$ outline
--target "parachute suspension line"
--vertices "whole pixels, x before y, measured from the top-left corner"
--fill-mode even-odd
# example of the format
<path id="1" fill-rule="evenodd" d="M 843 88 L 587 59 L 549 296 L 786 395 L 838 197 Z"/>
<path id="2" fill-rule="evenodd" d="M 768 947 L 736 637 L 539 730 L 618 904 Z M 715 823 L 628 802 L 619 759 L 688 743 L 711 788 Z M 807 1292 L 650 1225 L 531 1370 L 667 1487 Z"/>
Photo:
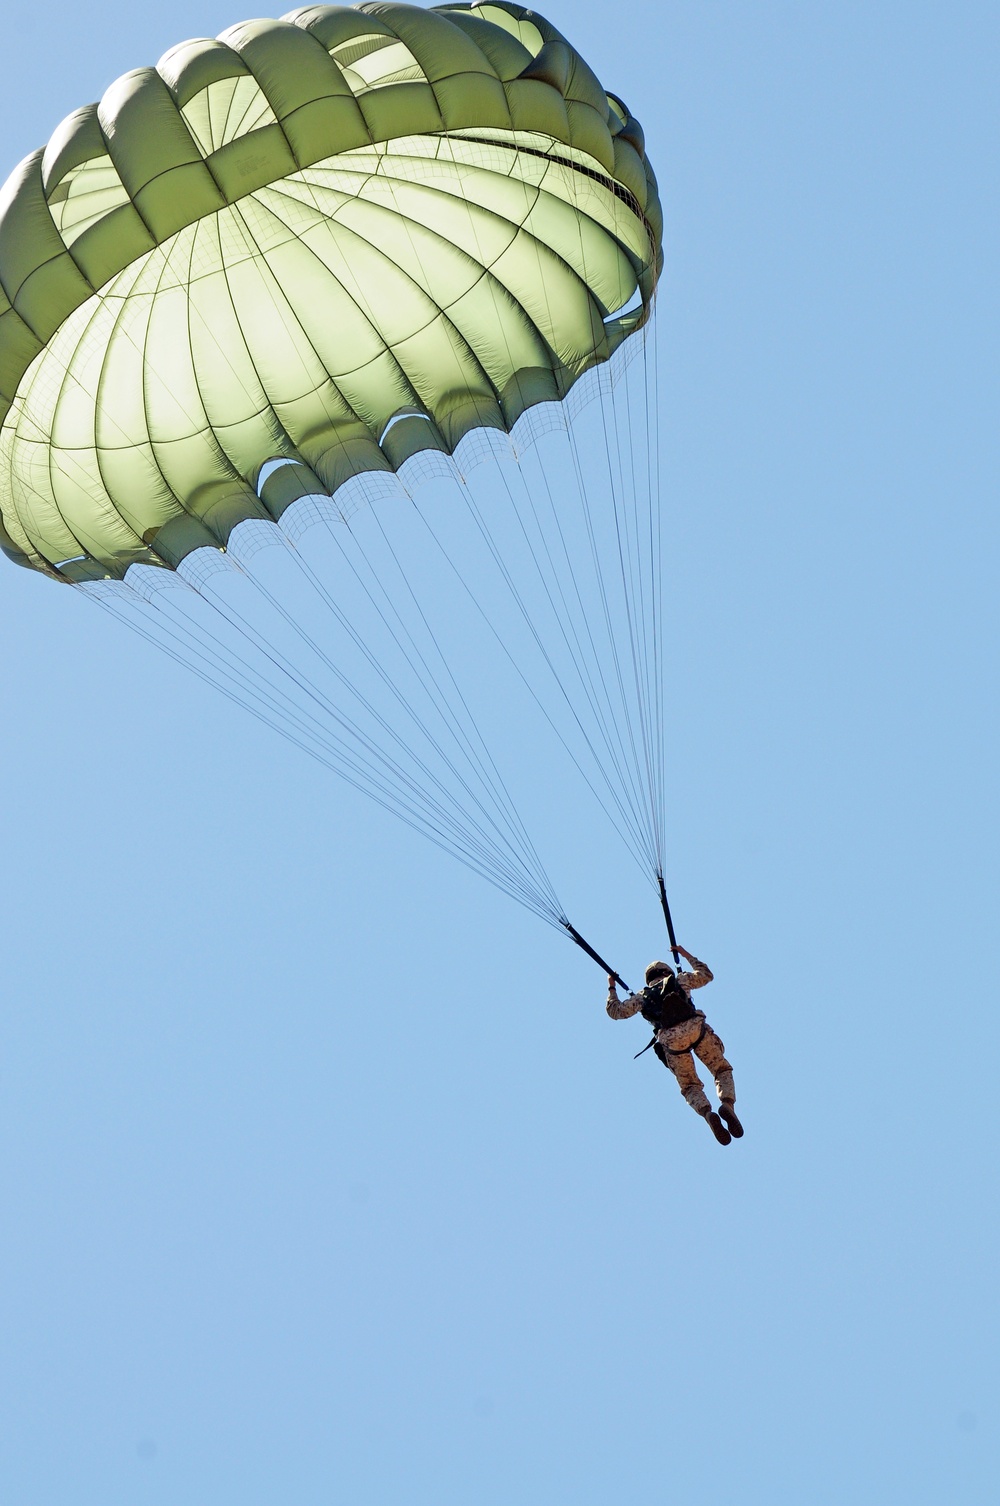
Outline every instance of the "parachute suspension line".
<path id="1" fill-rule="evenodd" d="M 301 729 L 301 717 L 306 718 L 320 728 L 319 739 L 324 740 L 327 748 L 340 763 L 331 765 L 328 759 L 321 757 L 320 761 L 344 773 L 351 783 L 371 793 L 375 790 L 380 793 L 376 796 L 381 804 L 392 802 L 386 807 L 401 814 L 404 809 L 410 818 L 408 824 L 416 824 L 417 829 L 433 831 L 439 840 L 437 845 L 445 845 L 447 850 L 453 851 L 471 866 L 493 881 L 498 882 L 497 878 L 491 870 L 495 863 L 495 857 L 474 850 L 474 844 L 470 843 L 468 851 L 462 847 L 461 839 L 464 834 L 439 806 L 424 796 L 424 792 L 417 786 L 411 786 L 411 794 L 415 794 L 419 803 L 407 799 L 385 779 L 384 773 L 378 770 L 370 760 L 367 767 L 357 759 L 356 755 L 342 739 L 333 737 L 308 711 L 300 710 L 299 723 Z M 529 903 L 515 875 L 506 874 L 504 883 L 499 885 L 524 903 Z M 206 634 L 213 642 L 216 658 L 229 652 L 219 639 L 210 634 Z M 558 906 L 549 904 L 547 908 L 550 912 L 549 917 L 554 923 L 561 912 Z M 244 697 L 237 696 L 239 703 L 255 714 L 259 714 L 256 708 L 248 703 Z M 189 657 L 185 657 L 183 662 L 194 668 L 201 678 L 206 678 L 191 662 Z M 305 734 L 314 739 L 318 738 L 316 732 L 311 728 L 305 728 Z M 216 677 L 209 681 L 227 693 Z M 275 726 L 275 722 L 269 717 L 261 717 L 270 725 Z M 297 742 L 298 746 L 303 746 L 300 740 L 293 736 L 289 740 Z M 305 751 L 312 752 L 316 757 L 314 748 L 306 746 Z M 287 700 L 281 691 L 275 691 L 275 694 Z M 358 777 L 368 783 L 357 784 Z M 202 595 L 202 599 L 211 605 L 207 598 Z M 434 823 L 436 815 L 439 824 Z M 284 730 L 276 725 L 276 730 Z M 389 761 L 382 759 L 383 765 Z M 158 646 L 165 647 L 161 642 Z M 397 783 L 402 782 L 397 777 Z"/>
<path id="2" fill-rule="evenodd" d="M 535 689 L 514 657 L 495 625 L 491 622 L 482 605 L 423 512 L 417 507 L 417 516 L 463 591 L 495 640 L 513 670 L 575 767 L 609 819 L 620 830 L 603 799 Z M 505 573 L 501 555 L 494 545 L 491 553 L 516 602 L 519 598 L 516 589 Z M 527 626 L 531 629 L 530 617 L 522 604 L 521 610 Z M 488 530 L 483 534 L 489 548 L 491 542 Z M 539 644 L 540 652 L 545 656 L 544 645 Z M 629 813 L 625 809 L 622 813 L 626 819 Z M 464 493 L 468 501 L 468 488 Z"/>
<path id="3" fill-rule="evenodd" d="M 329 767 L 337 767 L 326 758 L 317 753 L 313 747 L 305 747 L 300 738 L 288 734 L 272 717 L 262 713 L 249 702 L 245 694 L 233 693 L 224 682 L 228 678 L 230 686 L 243 682 L 242 688 L 246 691 L 247 676 L 240 675 L 238 680 L 219 674 L 219 659 L 227 657 L 245 665 L 247 662 L 227 649 L 221 640 L 197 625 L 190 623 L 195 632 L 189 632 L 182 625 L 180 632 L 188 639 L 197 642 L 196 632 L 200 632 L 212 643 L 217 659 L 213 661 L 195 649 L 194 656 L 212 665 L 216 672 L 214 676 L 207 675 L 192 662 L 190 646 L 186 655 L 183 651 L 184 643 L 166 626 L 166 636 L 181 644 L 181 652 L 173 650 L 160 638 L 145 630 L 98 598 L 98 604 L 104 606 L 111 614 L 131 627 L 147 640 L 159 647 L 172 658 L 190 668 L 204 680 L 221 690 L 229 699 L 233 699 L 278 731 L 283 731 L 289 739 L 315 756 Z M 324 740 L 326 746 L 348 762 L 351 758 L 342 742 L 338 748 L 337 742 L 309 712 L 297 708 L 283 692 L 272 686 L 273 696 L 269 697 L 265 694 L 263 698 L 287 722 L 298 725 L 305 735 L 317 741 Z M 293 707 L 290 713 L 284 708 L 275 706 L 274 696 L 286 701 Z M 149 603 L 136 593 L 129 592 L 143 608 L 149 610 Z M 251 676 L 257 673 L 261 684 L 270 685 L 252 666 L 247 666 Z M 313 722 L 319 733 L 308 727 L 303 727 L 303 719 Z M 154 617 L 157 626 L 163 629 L 166 625 L 160 620 Z M 251 689 L 249 694 L 258 700 L 262 697 Z"/>
<path id="4" fill-rule="evenodd" d="M 635 749 L 630 720 L 627 714 L 628 699 L 626 694 L 607 588 L 601 563 L 601 554 L 595 530 L 588 489 L 584 480 L 584 473 L 573 432 L 568 428 L 566 435 L 571 457 L 578 498 L 583 516 L 602 608 L 608 643 L 610 647 L 621 706 L 621 720 L 624 724 L 632 754 L 626 758 L 626 765 L 633 783 L 633 804 L 636 804 L 634 780 Z"/>
<path id="5" fill-rule="evenodd" d="M 392 625 L 387 620 L 371 593 L 366 589 L 367 597 L 377 611 L 413 673 L 455 743 L 459 754 L 470 766 L 473 776 L 480 784 L 487 800 L 491 800 L 499 819 L 507 831 L 500 830 L 494 817 L 449 757 L 444 749 L 397 684 L 375 657 L 337 605 L 330 593 L 286 534 L 282 532 L 292 557 L 331 614 L 387 689 L 422 734 L 462 787 L 486 823 L 497 833 L 498 840 L 517 850 L 518 857 L 530 871 L 539 887 L 546 892 L 555 911 L 559 911 L 559 903 L 546 873 L 503 781 L 485 749 L 485 743 L 465 699 L 449 670 L 425 614 L 416 599 L 405 575 L 380 523 L 378 524 L 397 568 L 434 646 L 446 670 L 470 724 L 471 736 L 449 709 L 441 693 L 441 688 L 433 677 L 434 694 L 429 687 Z M 258 581 L 258 586 L 276 609 L 334 673 L 345 682 L 352 694 L 367 705 L 359 691 L 345 679 L 313 640 L 301 632 L 300 627 Z M 414 648 L 424 669 L 432 675 L 426 660 L 414 644 Z M 473 738 L 485 754 L 485 763 L 475 748 Z M 358 544 L 358 551 L 370 570 L 370 563 Z M 358 581 L 362 584 L 356 570 L 351 566 Z M 413 644 L 413 636 L 408 633 L 408 638 Z"/>
<path id="6" fill-rule="evenodd" d="M 368 579 L 363 577 L 326 518 L 326 530 L 351 572 L 458 747 L 495 804 L 507 826 L 511 841 L 517 846 L 556 910 L 560 907 L 547 874 L 530 839 L 463 692 L 449 666 L 439 642 L 384 527 L 373 508 L 371 515 L 403 586 L 427 634 L 434 653 L 468 722 L 466 728 L 450 704 L 431 666 L 382 583 L 362 545 L 346 520 L 343 525 L 368 573 Z M 343 614 L 309 565 L 296 550 L 296 559 L 339 622 Z M 381 666 L 375 665 L 379 673 L 389 683 Z M 392 684 L 393 693 L 400 695 L 399 688 Z M 344 626 L 353 637 L 353 631 L 345 621 Z"/>
<path id="7" fill-rule="evenodd" d="M 621 453 L 620 425 L 616 420 L 616 385 L 611 384 L 612 420 L 609 433 L 608 403 L 603 391 L 600 395 L 602 426 L 614 518 L 621 592 L 627 623 L 635 704 L 641 743 L 641 756 L 637 751 L 640 773 L 645 770 L 644 798 L 647 803 L 649 832 L 654 868 L 662 862 L 660 843 L 653 747 L 654 737 L 650 713 L 648 619 L 645 600 L 644 575 L 638 555 L 638 503 L 635 486 L 631 488 L 632 503 L 631 516 L 627 501 L 630 491 L 625 479 Z M 614 440 L 614 461 L 612 457 L 612 436 Z"/>
<path id="8" fill-rule="evenodd" d="M 663 635 L 663 539 L 660 483 L 658 403 L 658 321 L 654 313 L 643 333 L 643 424 L 650 523 L 650 584 L 652 604 L 653 664 L 655 707 L 654 722 L 657 746 L 656 760 L 661 816 L 666 816 L 665 668 Z M 661 827 L 660 836 L 665 847 L 665 832 Z"/>
<path id="9" fill-rule="evenodd" d="M 646 494 L 648 505 L 648 556 L 651 611 L 653 719 L 657 789 L 657 808 L 660 818 L 661 867 L 666 838 L 663 823 L 666 807 L 665 672 L 663 628 L 663 542 L 659 458 L 659 425 L 657 421 L 658 343 L 658 322 L 654 313 L 642 333 L 642 432 L 645 437 L 644 451 Z"/>
<path id="10" fill-rule="evenodd" d="M 616 775 L 622 785 L 627 781 L 618 755 L 624 752 L 619 734 L 616 747 L 612 735 L 617 729 L 606 681 L 581 596 L 579 583 L 573 570 L 564 530 L 554 501 L 546 468 L 539 464 L 539 471 L 557 535 L 568 578 L 571 583 L 592 657 L 592 663 L 588 662 L 586 651 L 564 590 L 538 510 L 518 455 L 517 472 L 523 494 L 530 508 L 538 537 L 544 552 L 550 580 L 546 580 L 518 509 L 519 520 L 567 649 Z M 603 705 L 594 678 L 595 670 L 603 695 Z M 596 753 L 588 738 L 588 744 L 595 759 Z M 553 588 L 558 599 L 558 607 L 553 598 Z"/>
<path id="11" fill-rule="evenodd" d="M 217 662 L 184 642 L 185 638 L 197 642 L 193 635 L 182 629 L 180 634 L 173 632 L 167 623 L 154 616 L 152 627 L 144 627 L 101 595 L 96 595 L 84 585 L 75 583 L 75 588 L 109 615 L 229 699 L 247 710 L 259 720 L 324 762 L 323 756 L 287 729 L 299 720 L 280 708 L 266 694 L 262 695 L 248 684 L 249 677 L 221 671 Z M 125 585 L 124 590 L 141 609 L 151 610 L 147 602 Z M 308 729 L 303 729 L 303 736 L 316 736 Z M 207 670 L 200 667 L 196 659 L 209 666 Z M 220 642 L 218 652 L 225 652 Z M 270 711 L 261 709 L 262 705 L 270 707 Z M 180 647 L 170 647 L 172 641 Z"/>
<path id="12" fill-rule="evenodd" d="M 144 626 L 84 585 L 75 587 L 115 619 L 256 718 L 407 825 L 557 929 L 562 926 L 563 914 L 558 902 L 543 901 L 529 889 L 499 870 L 494 862 L 486 861 L 457 843 L 453 833 L 436 829 L 425 812 L 407 801 L 397 788 L 379 780 L 377 771 L 357 759 L 342 740 L 331 737 L 308 711 L 290 712 L 276 705 L 275 698 L 290 699 L 273 685 L 273 697 L 246 687 L 255 674 L 264 686 L 271 684 L 249 665 L 247 675 L 227 675 L 220 667 L 219 657 L 211 657 L 190 646 L 199 632 L 213 644 L 215 653 L 246 664 L 211 633 L 187 619 L 193 632 L 180 628 L 180 638 L 142 596 L 126 583 L 120 583 L 129 600 L 153 615 L 153 628 Z M 316 723 L 320 733 L 302 725 L 302 718 Z M 199 659 L 210 666 L 207 670 L 194 661 Z"/>
<path id="13" fill-rule="evenodd" d="M 511 580 L 509 586 L 581 734 L 626 827 L 641 851 L 643 843 L 633 823 L 634 798 L 629 798 L 629 761 L 621 740 L 606 681 L 582 599 L 544 464 L 538 466 L 575 594 L 594 662 L 590 664 L 570 610 L 535 501 L 518 458 L 517 475 L 529 507 L 551 580 L 546 578 L 539 549 L 535 546 L 520 508 L 516 503 L 504 468 L 496 466 L 562 639 L 592 715 L 619 787 L 611 779 L 568 691 L 544 647 L 544 643 Z M 474 518 L 495 557 L 497 550 L 479 511 Z M 600 702 L 594 678 L 595 669 L 603 693 L 604 707 Z"/>
<path id="14" fill-rule="evenodd" d="M 86 587 L 79 587 L 92 599 L 147 640 L 212 684 L 280 731 L 282 722 L 295 727 L 304 736 L 330 750 L 338 751 L 338 742 L 315 716 L 297 703 L 244 658 L 232 650 L 216 635 L 186 616 L 174 627 L 163 611 L 158 616 L 149 601 L 126 582 L 117 583 L 128 598 L 149 615 L 160 636 L 155 635 L 112 607 L 103 597 L 94 598 Z M 216 673 L 210 678 L 193 663 L 196 658 Z M 256 701 L 267 708 L 267 714 L 258 713 L 251 701 Z M 166 640 L 180 646 L 171 650 Z M 183 581 L 183 577 L 173 575 L 171 579 Z M 194 588 L 183 582 L 195 596 Z M 210 647 L 203 653 L 206 641 Z"/>
<path id="15" fill-rule="evenodd" d="M 623 710 L 623 717 L 631 755 L 629 763 L 634 789 L 636 781 L 641 782 L 641 771 L 644 761 L 636 742 L 633 717 L 628 713 L 631 700 L 626 687 L 626 677 L 617 642 L 609 588 L 601 558 L 588 486 L 575 434 L 571 427 L 568 432 L 569 445 L 595 573 L 597 579 L 603 615 L 615 670 L 615 677 Z M 643 848 L 647 865 L 655 870 L 657 844 L 654 826 L 651 822 L 649 801 L 644 793 L 636 796 L 636 815 L 644 829 Z M 617 501 L 615 497 L 615 524 L 618 529 Z M 627 594 L 629 584 L 625 578 L 625 589 Z M 610 475 L 610 454 L 608 464 Z"/>
<path id="16" fill-rule="evenodd" d="M 396 618 L 396 624 L 392 621 L 340 543 L 327 521 L 328 533 L 375 611 L 407 663 L 462 755 L 467 761 L 503 816 L 513 839 L 521 845 L 540 880 L 547 886 L 548 880 L 507 789 L 486 747 L 467 702 L 458 687 L 424 613 L 419 614 L 468 720 L 468 727 L 464 727 L 450 706 L 432 669 L 386 592 L 386 605 Z M 343 618 L 330 595 L 305 560 L 298 556 L 298 561 L 338 621 Z M 378 584 L 378 577 L 359 542 L 353 539 L 373 583 Z M 407 579 L 400 569 L 395 550 L 389 550 L 412 599 L 417 603 Z M 388 541 L 380 523 L 380 531 Z"/>
<path id="17" fill-rule="evenodd" d="M 659 464 L 659 424 L 655 392 L 651 400 L 650 386 L 657 378 L 656 313 L 642 333 L 642 428 L 648 512 L 648 562 L 650 582 L 653 697 L 659 850 L 662 864 L 665 860 L 666 838 L 666 709 L 663 574 L 664 570 L 662 512 Z"/>
<path id="18" fill-rule="evenodd" d="M 589 788 L 614 825 L 622 831 L 621 822 L 631 831 L 632 839 L 636 840 L 637 834 L 632 827 L 632 809 L 627 801 L 623 801 L 596 750 L 591 737 L 556 668 L 543 636 L 535 623 L 476 501 L 467 483 L 463 487 L 463 495 L 472 518 L 536 646 L 578 729 L 618 811 L 620 821 L 615 821 L 601 796 L 519 667 L 514 665 L 522 681 L 526 685 Z M 524 528 L 523 520 L 513 498 L 507 477 L 502 466 L 497 466 L 499 475 L 532 556 L 533 563 L 554 610 L 554 604 L 540 569 L 538 557 Z M 607 741 L 611 763 L 616 764 L 613 746 Z M 616 765 L 616 772 L 624 785 L 625 779 L 621 767 Z M 600 712 L 595 708 L 595 720 L 601 725 Z M 560 624 L 561 634 L 568 645 L 568 640 Z M 638 839 L 641 849 L 641 835 Z"/>
<path id="19" fill-rule="evenodd" d="M 397 702 L 464 790 L 485 824 L 492 829 L 499 843 L 512 849 L 518 844 L 518 829 L 507 819 L 507 832 L 502 831 L 495 817 L 458 769 L 406 699 L 347 622 L 328 596 L 320 596 L 332 610 L 336 618 Z M 427 764 L 385 719 L 317 642 L 244 564 L 239 566 L 267 602 L 372 718 L 389 739 L 401 750 L 412 757 L 423 775 L 435 785 L 441 793 L 447 795 L 448 791 Z M 545 882 L 544 872 L 529 845 L 524 852 L 514 856 L 535 867 L 535 878 Z M 296 550 L 292 549 L 292 557 L 308 571 Z M 502 803 L 495 797 L 502 821 L 505 817 Z"/>
<path id="20" fill-rule="evenodd" d="M 385 777 L 402 785 L 416 805 L 427 813 L 423 817 L 441 837 L 483 864 L 484 871 L 495 868 L 509 886 L 532 894 L 534 903 L 543 902 L 535 884 L 523 870 L 517 856 L 470 823 L 468 812 L 459 807 L 456 816 L 427 789 L 423 788 L 406 769 L 339 708 L 333 705 L 313 681 L 286 658 L 279 650 L 265 643 L 251 623 L 234 608 L 225 607 L 214 592 L 210 595 L 199 588 L 199 594 L 228 623 L 306 694 L 339 728 L 360 744 L 371 762 Z M 370 712 L 377 724 L 435 790 L 446 803 L 454 797 L 421 757 L 408 746 L 376 710 L 352 686 L 327 656 L 328 667 Z M 242 565 L 236 567 L 252 585 L 261 585 Z M 562 912 L 556 903 L 554 920 Z"/>
<path id="21" fill-rule="evenodd" d="M 90 600 L 94 601 L 112 616 L 195 675 L 284 737 L 291 743 L 300 748 L 332 771 L 339 773 L 356 788 L 370 795 L 383 807 L 448 851 L 454 849 L 438 840 L 426 830 L 426 824 L 390 790 L 390 798 L 384 798 L 368 784 L 362 782 L 345 770 L 358 767 L 350 758 L 342 744 L 339 749 L 326 733 L 326 746 L 331 747 L 342 762 L 335 762 L 314 745 L 321 740 L 311 728 L 304 728 L 302 737 L 288 730 L 289 726 L 302 725 L 301 718 L 277 708 L 274 716 L 252 703 L 261 700 L 275 708 L 274 698 L 257 695 L 253 690 L 241 693 L 238 681 L 247 677 L 234 678 L 219 672 L 218 664 L 197 650 L 186 649 L 182 639 L 154 615 L 154 623 L 161 631 L 161 635 L 143 627 L 103 599 L 93 596 L 85 587 L 80 586 Z M 224 655 L 228 653 L 221 640 L 205 634 L 215 644 L 217 654 Z M 195 663 L 194 659 L 200 659 L 209 664 L 215 673 L 206 672 Z M 140 606 L 149 610 L 149 604 L 135 593 L 131 593 Z M 180 649 L 171 648 L 165 639 L 171 639 L 181 644 Z M 194 634 L 186 633 L 182 627 L 181 632 L 186 637 L 197 641 Z M 275 690 L 275 695 L 287 700 L 281 691 Z M 482 871 L 474 862 L 469 861 L 468 865 Z M 362 767 L 359 773 L 364 777 L 368 772 Z M 303 716 L 315 722 L 305 711 Z M 311 742 L 304 741 L 303 737 L 310 738 Z"/>
<path id="22" fill-rule="evenodd" d="M 644 674 L 647 737 L 646 744 L 658 866 L 663 866 L 663 841 L 662 818 L 665 807 L 663 693 L 661 659 L 661 537 L 658 481 L 654 484 L 651 450 L 655 439 L 650 428 L 658 429 L 655 407 L 650 412 L 647 329 L 641 332 L 641 394 L 642 408 L 640 430 L 645 442 L 639 445 L 634 428 L 635 407 L 627 381 L 610 383 L 614 417 L 613 430 L 618 444 L 624 426 L 619 413 L 619 397 L 623 399 L 628 435 L 629 483 L 623 494 L 634 498 L 635 577 L 639 588 L 639 616 Z"/>
<path id="23" fill-rule="evenodd" d="M 656 420 L 658 372 L 657 351 L 657 320 L 641 332 L 641 393 L 632 395 L 635 383 L 614 377 L 599 384 L 608 478 L 611 486 L 618 548 L 620 582 L 628 620 L 636 698 L 635 702 L 643 749 L 646 795 L 655 872 L 662 872 L 665 842 L 664 820 L 666 782 L 665 699 L 662 614 L 663 536 L 660 497 L 659 427 Z M 628 476 L 622 456 L 622 443 L 627 434 Z M 638 416 L 644 443 L 636 441 L 635 422 Z"/>
<path id="24" fill-rule="evenodd" d="M 619 639 L 610 606 L 611 598 L 605 578 L 601 552 L 593 518 L 589 487 L 584 479 L 588 470 L 581 460 L 574 431 L 568 430 L 568 440 L 578 497 L 590 548 L 590 558 L 601 598 L 619 700 L 615 724 L 627 732 L 628 746 L 619 731 L 619 741 L 625 773 L 620 777 L 640 832 L 639 841 L 642 866 L 648 867 L 652 844 L 645 812 L 646 802 L 642 786 L 642 770 L 636 748 L 630 706 L 619 654 Z M 613 485 L 608 466 L 608 482 Z"/>

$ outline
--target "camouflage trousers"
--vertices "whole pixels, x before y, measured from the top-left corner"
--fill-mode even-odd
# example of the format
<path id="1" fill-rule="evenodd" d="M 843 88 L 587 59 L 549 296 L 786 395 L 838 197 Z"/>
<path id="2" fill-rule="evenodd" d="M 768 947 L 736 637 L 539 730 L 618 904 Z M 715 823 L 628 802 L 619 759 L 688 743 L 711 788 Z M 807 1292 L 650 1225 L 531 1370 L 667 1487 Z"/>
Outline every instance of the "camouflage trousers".
<path id="1" fill-rule="evenodd" d="M 696 1112 L 703 1115 L 711 1108 L 694 1060 L 695 1055 L 712 1072 L 720 1101 L 734 1103 L 735 1095 L 732 1066 L 725 1057 L 723 1042 L 707 1023 L 703 1013 L 698 1012 L 694 1018 L 657 1032 L 655 1053 L 674 1075 L 685 1099 Z"/>

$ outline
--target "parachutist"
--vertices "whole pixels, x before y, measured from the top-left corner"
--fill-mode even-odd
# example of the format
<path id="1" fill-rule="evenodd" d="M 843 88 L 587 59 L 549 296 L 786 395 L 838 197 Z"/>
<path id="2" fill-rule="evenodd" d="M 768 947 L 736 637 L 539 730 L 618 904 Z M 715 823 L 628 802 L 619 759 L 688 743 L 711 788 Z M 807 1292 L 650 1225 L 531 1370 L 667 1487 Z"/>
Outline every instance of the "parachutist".
<path id="1" fill-rule="evenodd" d="M 705 1118 L 717 1140 L 725 1146 L 745 1132 L 734 1110 L 735 1092 L 732 1066 L 725 1057 L 723 1042 L 708 1024 L 704 1012 L 694 1007 L 689 994 L 714 980 L 710 968 L 678 944 L 675 949 L 691 964 L 691 970 L 675 970 L 667 963 L 655 960 L 645 969 L 646 987 L 619 1000 L 614 975 L 608 974 L 607 1014 L 613 1019 L 627 1019 L 639 1013 L 654 1026 L 653 1049 L 663 1064 L 674 1074 L 684 1098 L 697 1113 Z M 712 1110 L 694 1061 L 695 1054 L 713 1074 L 720 1103 L 718 1112 Z"/>

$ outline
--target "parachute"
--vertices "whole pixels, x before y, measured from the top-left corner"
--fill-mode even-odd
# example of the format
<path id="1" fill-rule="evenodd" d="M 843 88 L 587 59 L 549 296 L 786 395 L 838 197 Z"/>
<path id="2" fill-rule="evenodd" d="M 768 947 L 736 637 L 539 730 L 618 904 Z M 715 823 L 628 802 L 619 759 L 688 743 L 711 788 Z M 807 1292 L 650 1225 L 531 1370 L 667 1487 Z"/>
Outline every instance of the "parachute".
<path id="1" fill-rule="evenodd" d="M 662 595 L 653 300 L 662 260 L 660 206 L 639 123 L 552 24 L 508 0 L 421 9 L 406 4 L 314 5 L 181 44 L 68 117 L 0 191 L 0 545 L 10 559 L 87 595 L 595 954 L 569 923 L 520 811 L 543 776 L 584 786 L 665 899 Z M 524 717 L 522 770 L 511 768 L 511 719 Z"/>

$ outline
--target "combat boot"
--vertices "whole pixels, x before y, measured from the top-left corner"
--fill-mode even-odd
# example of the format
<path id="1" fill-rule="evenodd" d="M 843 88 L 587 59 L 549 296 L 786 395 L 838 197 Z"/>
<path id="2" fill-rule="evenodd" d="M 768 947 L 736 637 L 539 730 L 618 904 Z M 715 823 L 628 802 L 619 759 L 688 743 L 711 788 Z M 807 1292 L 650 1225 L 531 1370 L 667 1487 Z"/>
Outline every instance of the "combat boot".
<path id="1" fill-rule="evenodd" d="M 720 1104 L 718 1112 L 734 1138 L 741 1138 L 744 1134 L 744 1129 L 735 1111 L 733 1103 L 724 1099 Z"/>
<path id="2" fill-rule="evenodd" d="M 708 1108 L 703 1114 L 717 1141 L 724 1146 L 731 1143 L 732 1136 L 722 1123 L 718 1113 Z"/>

